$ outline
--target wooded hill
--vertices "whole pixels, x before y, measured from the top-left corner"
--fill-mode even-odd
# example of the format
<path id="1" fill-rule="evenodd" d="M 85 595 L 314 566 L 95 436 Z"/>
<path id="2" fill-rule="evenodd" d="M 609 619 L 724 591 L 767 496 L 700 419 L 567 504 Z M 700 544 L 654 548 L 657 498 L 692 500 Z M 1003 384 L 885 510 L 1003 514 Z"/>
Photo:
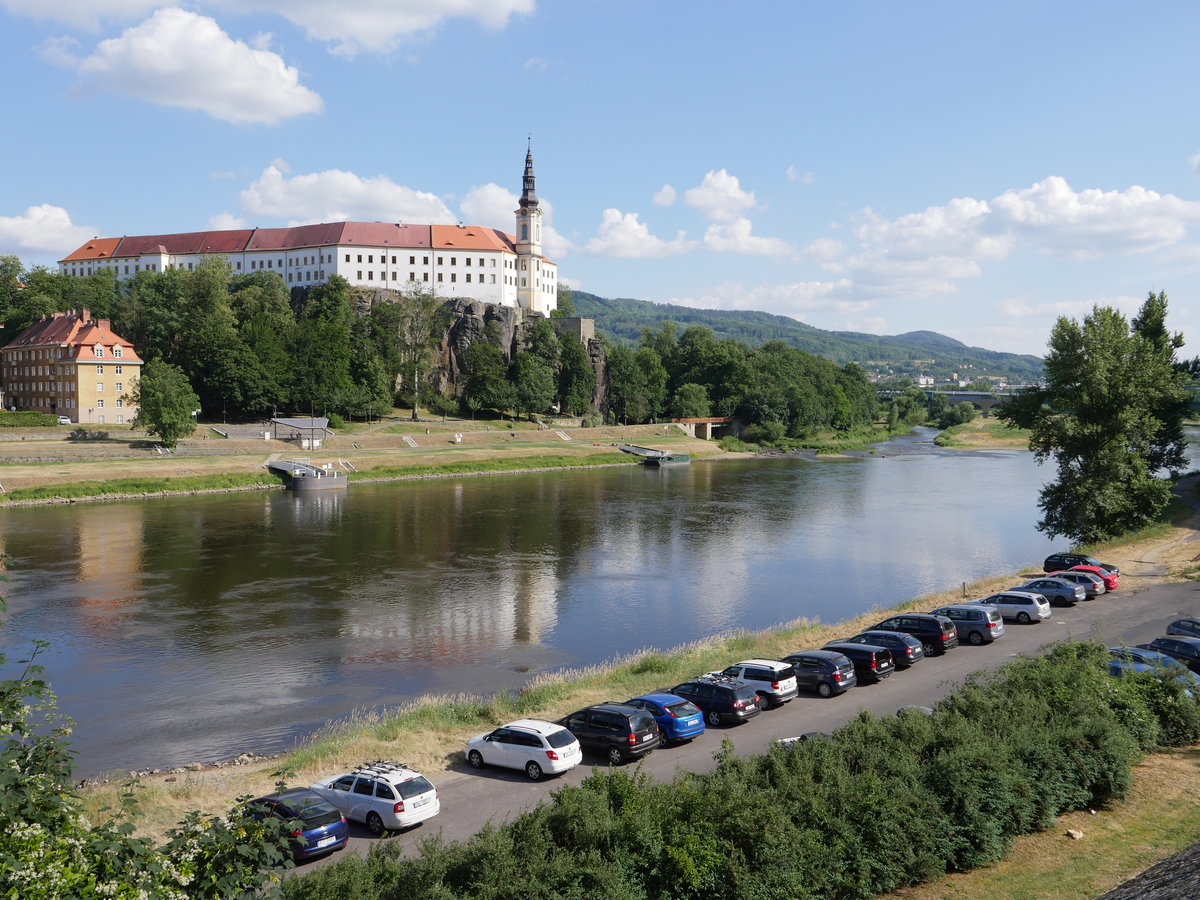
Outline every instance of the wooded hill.
<path id="1" fill-rule="evenodd" d="M 1031 383 L 1042 376 L 1042 360 L 1039 356 L 1007 353 L 968 346 L 959 341 L 932 331 L 917 331 L 891 336 L 822 330 L 785 316 L 755 311 L 709 310 L 625 298 L 607 299 L 581 291 L 572 292 L 577 315 L 595 318 L 598 329 L 620 344 L 636 344 L 645 328 L 654 329 L 664 319 L 676 323 L 681 331 L 694 325 L 710 328 L 718 338 L 733 338 L 754 348 L 774 339 L 842 365 L 854 361 L 871 373 L 902 375 L 927 374 L 946 378 L 952 371 L 976 377 L 1000 376 L 1012 383 Z"/>

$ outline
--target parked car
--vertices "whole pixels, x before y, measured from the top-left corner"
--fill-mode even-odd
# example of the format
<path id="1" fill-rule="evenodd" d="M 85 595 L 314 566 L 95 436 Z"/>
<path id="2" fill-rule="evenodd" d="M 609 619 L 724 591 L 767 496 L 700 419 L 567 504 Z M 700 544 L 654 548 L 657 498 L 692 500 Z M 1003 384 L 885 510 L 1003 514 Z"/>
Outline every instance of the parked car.
<path id="1" fill-rule="evenodd" d="M 73 424 L 72 420 L 68 416 L 60 415 L 57 418 L 57 425 L 69 425 Z"/>
<path id="2" fill-rule="evenodd" d="M 388 761 L 377 761 L 361 765 L 349 773 L 320 780 L 311 786 L 312 790 L 328 801 L 349 819 L 363 823 L 373 835 L 381 835 L 384 831 L 409 828 L 438 814 L 440 803 L 437 790 L 424 776 L 405 765 Z"/>
<path id="3" fill-rule="evenodd" d="M 1103 563 L 1087 555 L 1067 552 L 1052 554 L 1044 560 L 1043 571 L 1048 572 L 1065 570 L 1077 565 L 1094 565 L 1119 576 L 1120 572 L 1118 567 Z"/>
<path id="4" fill-rule="evenodd" d="M 1007 590 L 970 602 L 975 605 L 989 605 L 995 607 L 1003 618 L 1014 620 L 1021 624 L 1028 624 L 1032 622 L 1038 622 L 1051 616 L 1050 604 L 1041 594 L 1020 590 Z"/>
<path id="5" fill-rule="evenodd" d="M 754 686 L 744 680 L 725 677 L 704 675 L 672 687 L 668 692 L 685 698 L 702 710 L 708 725 L 739 724 L 759 714 L 761 709 L 757 692 Z"/>
<path id="6" fill-rule="evenodd" d="M 664 743 L 679 743 L 690 740 L 704 733 L 705 728 L 703 712 L 690 701 L 674 694 L 664 692 L 660 693 L 656 692 L 629 699 L 625 704 L 646 710 L 655 720 L 663 736 Z"/>
<path id="7" fill-rule="evenodd" d="M 872 630 L 842 640 L 849 642 L 881 646 L 890 650 L 897 670 L 907 669 L 916 662 L 924 659 L 926 655 L 921 640 L 910 634 L 896 631 Z"/>
<path id="8" fill-rule="evenodd" d="M 843 693 L 856 685 L 858 680 L 852 661 L 842 653 L 830 650 L 807 650 L 784 656 L 783 661 L 791 664 L 795 671 L 798 688 L 816 692 L 821 697 L 826 698 Z"/>
<path id="9" fill-rule="evenodd" d="M 832 642 L 825 645 L 824 649 L 838 652 L 850 659 L 854 667 L 859 684 L 875 684 L 890 676 L 896 669 L 892 653 L 888 648 L 876 645 L 862 644 L 850 642 Z"/>
<path id="10" fill-rule="evenodd" d="M 755 687 L 763 710 L 779 707 L 795 698 L 798 694 L 795 670 L 789 662 L 765 659 L 750 659 L 729 666 L 718 674 L 747 681 Z"/>
<path id="11" fill-rule="evenodd" d="M 1200 637 L 1200 619 L 1188 618 L 1182 618 L 1174 621 L 1166 628 L 1166 635 L 1182 635 L 1196 637 Z"/>
<path id="12" fill-rule="evenodd" d="M 1191 687 L 1200 687 L 1200 677 L 1182 662 L 1162 652 L 1142 647 L 1109 647 L 1110 661 L 1107 669 L 1110 675 L 1121 676 L 1131 672 L 1151 672 L 1164 676 L 1178 678 L 1184 681 Z"/>
<path id="13" fill-rule="evenodd" d="M 913 635 L 921 641 L 926 655 L 941 655 L 958 646 L 957 632 L 953 622 L 945 617 L 926 614 L 903 613 L 890 617 L 871 627 L 868 631 L 898 631 Z"/>
<path id="14" fill-rule="evenodd" d="M 1072 606 L 1085 598 L 1084 587 L 1056 578 L 1043 577 L 1012 589 L 1041 594 L 1053 605 Z"/>
<path id="15" fill-rule="evenodd" d="M 1180 635 L 1171 635 L 1156 638 L 1147 645 L 1137 645 L 1141 649 L 1154 650 L 1171 657 L 1186 665 L 1191 671 L 1200 673 L 1200 638 Z"/>
<path id="16" fill-rule="evenodd" d="M 950 619 L 955 625 L 959 639 L 976 646 L 992 642 L 1005 634 L 1002 616 L 995 606 L 969 604 L 953 604 L 940 607 L 931 611 L 931 615 L 939 615 Z"/>
<path id="17" fill-rule="evenodd" d="M 309 789 L 297 788 L 278 792 L 247 802 L 247 810 L 258 819 L 273 817 L 288 822 L 299 821 L 301 829 L 293 832 L 293 860 L 299 862 L 342 849 L 348 844 L 349 828 L 346 818 L 340 810 L 319 794 Z"/>
<path id="18" fill-rule="evenodd" d="M 1080 572 L 1094 575 L 1102 580 L 1107 592 L 1112 592 L 1118 589 L 1119 583 L 1119 573 L 1109 571 L 1100 566 L 1084 564 L 1080 564 L 1072 567 L 1065 571 L 1072 572 Z"/>
<path id="19" fill-rule="evenodd" d="M 1085 600 L 1091 600 L 1107 592 L 1107 586 L 1104 578 L 1092 571 L 1093 567 L 1082 567 L 1078 568 L 1049 573 L 1050 577 L 1057 578 L 1077 584 L 1083 587 L 1085 592 Z"/>
<path id="20" fill-rule="evenodd" d="M 523 770 L 531 780 L 538 780 L 545 774 L 561 774 L 578 765 L 582 758 L 582 751 L 579 742 L 565 727 L 545 721 L 534 719 L 520 719 L 487 733 L 478 735 L 467 741 L 465 753 L 468 763 L 478 770 L 486 764 Z"/>
<path id="21" fill-rule="evenodd" d="M 572 733 L 583 748 L 605 755 L 611 765 L 618 765 L 646 755 L 662 743 L 661 733 L 653 717 L 645 709 L 619 703 L 604 703 L 579 710 L 561 719 L 557 722 Z"/>

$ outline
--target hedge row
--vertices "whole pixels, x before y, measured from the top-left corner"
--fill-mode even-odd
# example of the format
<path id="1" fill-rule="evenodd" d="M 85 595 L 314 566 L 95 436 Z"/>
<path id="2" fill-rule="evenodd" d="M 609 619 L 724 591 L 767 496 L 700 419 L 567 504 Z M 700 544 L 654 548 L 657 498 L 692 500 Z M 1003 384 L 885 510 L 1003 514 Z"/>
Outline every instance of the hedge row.
<path id="1" fill-rule="evenodd" d="M 1098 643 L 1060 644 L 1044 657 L 1018 659 L 994 673 L 980 675 L 937 705 L 931 717 L 915 711 L 884 720 L 864 713 L 825 741 L 810 741 L 755 757 L 738 757 L 726 741 L 712 774 L 680 773 L 671 783 L 655 783 L 637 770 L 619 769 L 591 776 L 580 787 L 565 786 L 547 803 L 459 844 L 426 839 L 415 858 L 402 858 L 400 842 L 380 841 L 366 858 L 348 854 L 334 866 L 286 881 L 283 896 L 308 900 L 428 898 L 730 898 L 859 898 L 1000 860 L 1018 835 L 1046 828 L 1064 811 L 1105 805 L 1125 797 L 1140 753 L 1155 746 L 1186 744 L 1200 739 L 1200 703 L 1179 684 L 1144 676 L 1115 679 L 1106 674 L 1107 653 Z"/>
<path id="2" fill-rule="evenodd" d="M 33 411 L 20 411 L 0 410 L 0 427 L 29 427 L 52 426 L 57 425 L 57 416 Z"/>

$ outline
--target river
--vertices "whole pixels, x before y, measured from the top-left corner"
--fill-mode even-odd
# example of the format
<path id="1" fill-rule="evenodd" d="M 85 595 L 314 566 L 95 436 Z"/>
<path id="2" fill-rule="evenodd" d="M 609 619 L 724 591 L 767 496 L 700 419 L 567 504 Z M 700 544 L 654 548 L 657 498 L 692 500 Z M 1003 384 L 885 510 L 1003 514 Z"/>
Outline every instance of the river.
<path id="1" fill-rule="evenodd" d="M 937 451 L 925 430 L 856 459 L 737 459 L 662 469 L 635 467 L 356 485 L 328 494 L 252 493 L 1 510 L 0 541 L 8 559 L 9 621 L 0 636 L 10 658 L 22 657 L 34 637 L 51 642 L 41 658 L 64 711 L 76 720 L 77 776 L 223 760 L 244 751 L 281 752 L 323 724 L 359 709 L 383 709 L 424 693 L 486 692 L 520 685 L 531 673 L 595 663 L 644 647 L 665 648 L 734 628 L 758 629 L 806 615 L 831 622 L 926 592 L 1038 563 L 1055 544 L 1035 530 L 1037 493 L 1046 475 L 1026 452 Z"/>

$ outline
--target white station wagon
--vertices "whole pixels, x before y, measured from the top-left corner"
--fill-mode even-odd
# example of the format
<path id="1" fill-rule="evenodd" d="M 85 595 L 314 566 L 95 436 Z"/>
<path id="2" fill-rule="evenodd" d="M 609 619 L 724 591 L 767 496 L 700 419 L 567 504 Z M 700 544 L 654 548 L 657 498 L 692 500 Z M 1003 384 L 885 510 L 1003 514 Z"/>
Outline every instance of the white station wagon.
<path id="1" fill-rule="evenodd" d="M 441 808 L 437 789 L 422 775 L 405 765 L 387 761 L 375 761 L 358 767 L 349 773 L 321 780 L 311 786 L 312 790 L 334 805 L 349 819 L 363 823 L 372 834 L 379 835 L 386 830 L 406 829 L 438 814 Z"/>
<path id="2" fill-rule="evenodd" d="M 563 726 L 537 719 L 521 719 L 484 734 L 480 734 L 468 740 L 465 751 L 467 760 L 472 767 L 479 769 L 486 764 L 523 770 L 531 780 L 539 780 L 543 774 L 560 774 L 576 766 L 582 759 L 581 746 L 572 733 Z"/>
<path id="3" fill-rule="evenodd" d="M 994 606 L 1004 619 L 1012 619 L 1021 624 L 1027 624 L 1031 622 L 1038 622 L 1051 616 L 1050 604 L 1042 595 L 1031 592 L 1018 590 L 1007 590 L 973 602 L 974 604 Z"/>

